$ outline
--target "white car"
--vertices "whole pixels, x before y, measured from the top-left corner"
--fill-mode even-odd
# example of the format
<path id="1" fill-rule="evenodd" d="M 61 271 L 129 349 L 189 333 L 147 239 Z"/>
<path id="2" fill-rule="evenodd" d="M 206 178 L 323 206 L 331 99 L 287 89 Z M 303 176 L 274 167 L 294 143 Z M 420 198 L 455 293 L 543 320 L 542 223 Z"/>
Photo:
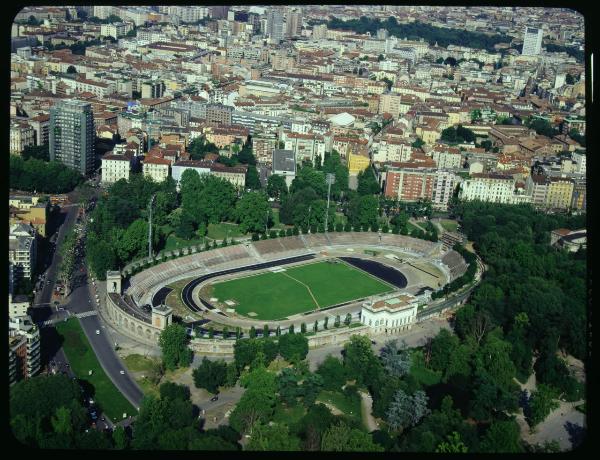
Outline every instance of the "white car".
<path id="1" fill-rule="evenodd" d="M 96 335 L 99 335 L 100 334 L 100 330 L 96 330 Z"/>
<path id="2" fill-rule="evenodd" d="M 125 374 L 124 370 L 120 370 L 120 374 L 123 375 Z"/>

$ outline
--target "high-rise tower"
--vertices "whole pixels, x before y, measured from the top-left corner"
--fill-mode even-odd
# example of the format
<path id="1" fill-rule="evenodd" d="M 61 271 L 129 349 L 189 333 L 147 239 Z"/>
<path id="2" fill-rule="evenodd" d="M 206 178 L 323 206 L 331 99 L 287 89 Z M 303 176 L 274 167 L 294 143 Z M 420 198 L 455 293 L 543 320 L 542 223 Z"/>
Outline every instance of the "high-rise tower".
<path id="1" fill-rule="evenodd" d="M 77 100 L 66 100 L 58 103 L 50 109 L 50 130 L 49 134 L 50 150 L 50 160 L 56 160 L 78 171 L 85 176 L 94 171 L 94 125 L 92 109 L 90 103 Z"/>

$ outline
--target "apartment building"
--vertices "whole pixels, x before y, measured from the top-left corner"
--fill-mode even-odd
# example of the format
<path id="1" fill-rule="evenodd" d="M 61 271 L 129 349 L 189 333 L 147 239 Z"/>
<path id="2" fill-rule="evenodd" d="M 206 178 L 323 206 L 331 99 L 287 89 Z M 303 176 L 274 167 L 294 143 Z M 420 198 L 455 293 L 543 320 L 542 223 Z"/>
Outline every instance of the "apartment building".
<path id="1" fill-rule="evenodd" d="M 23 379 L 27 379 L 33 377 L 39 372 L 41 367 L 40 360 L 40 335 L 38 327 L 32 322 L 29 316 L 10 318 L 9 325 L 9 381 L 11 385 Z"/>
<path id="2" fill-rule="evenodd" d="M 132 24 L 128 22 L 118 22 L 120 23 L 101 24 L 101 28 L 100 32 L 101 36 L 110 37 L 117 39 L 126 35 L 130 31 L 132 30 Z"/>
<path id="3" fill-rule="evenodd" d="M 459 149 L 455 148 L 436 145 L 432 149 L 430 153 L 438 168 L 441 169 L 460 169 L 462 166 L 462 155 Z"/>
<path id="4" fill-rule="evenodd" d="M 413 150 L 410 143 L 405 140 L 388 136 L 387 138 L 383 139 L 377 143 L 374 143 L 372 147 L 372 158 L 374 162 L 408 162 L 411 158 L 412 152 Z"/>
<path id="5" fill-rule="evenodd" d="M 515 181 L 512 177 L 493 173 L 487 174 L 474 174 L 471 178 L 466 180 L 461 183 L 461 188 L 459 194 L 459 198 L 466 201 L 477 200 L 488 202 L 513 204 L 515 201 L 514 195 Z"/>
<path id="6" fill-rule="evenodd" d="M 18 317 L 26 316 L 29 308 L 31 307 L 31 303 L 26 295 L 13 295 L 9 292 L 8 308 L 9 314 L 9 318 L 12 319 Z"/>
<path id="7" fill-rule="evenodd" d="M 49 133 L 50 119 L 49 115 L 43 114 L 36 116 L 29 119 L 28 122 L 34 131 L 35 145 L 38 146 L 50 143 L 49 142 Z"/>
<path id="8" fill-rule="evenodd" d="M 526 178 L 526 193 L 532 197 L 532 204 L 539 206 L 545 206 L 547 201 L 547 194 L 549 183 L 547 176 L 536 174 L 532 174 Z"/>
<path id="9" fill-rule="evenodd" d="M 121 179 L 129 180 L 132 167 L 132 156 L 129 154 L 116 154 L 109 152 L 102 157 L 101 178 L 103 184 L 111 184 Z"/>
<path id="10" fill-rule="evenodd" d="M 396 119 L 400 117 L 403 112 L 401 103 L 402 101 L 402 95 L 398 94 L 390 93 L 388 94 L 381 94 L 379 97 L 379 105 L 378 112 L 379 114 L 388 113 L 392 115 Z"/>
<path id="11" fill-rule="evenodd" d="M 435 176 L 432 194 L 432 201 L 434 209 L 447 210 L 448 204 L 453 195 L 457 185 L 461 182 L 461 177 L 450 171 L 438 170 Z"/>
<path id="12" fill-rule="evenodd" d="M 50 109 L 50 134 L 49 138 L 50 152 L 50 160 L 57 160 L 86 176 L 94 170 L 94 141 L 95 135 L 92 108 L 90 103 L 76 100 L 65 100 L 59 102 Z"/>
<path id="13" fill-rule="evenodd" d="M 427 169 L 398 167 L 389 167 L 385 174 L 385 182 L 384 193 L 386 197 L 392 198 L 401 201 L 417 201 L 420 199 L 431 199 L 433 192 L 435 180 L 437 172 L 432 169 Z"/>
<path id="14" fill-rule="evenodd" d="M 301 163 L 305 160 L 313 162 L 318 154 L 323 160 L 326 150 L 324 137 L 316 134 L 306 134 L 283 131 L 281 139 L 284 143 L 284 149 L 293 151 L 297 162 Z"/>
<path id="15" fill-rule="evenodd" d="M 574 186 L 572 179 L 560 178 L 549 178 L 549 181 L 546 196 L 545 206 L 552 209 L 567 209 L 571 206 Z"/>
<path id="16" fill-rule="evenodd" d="M 587 191 L 586 180 L 585 178 L 583 179 L 575 179 L 573 186 L 573 192 L 571 204 L 571 208 L 575 210 L 586 210 L 586 195 Z"/>
<path id="17" fill-rule="evenodd" d="M 12 154 L 16 154 L 20 155 L 25 148 L 26 147 L 35 145 L 35 132 L 32 126 L 26 123 L 16 122 L 12 122 L 10 126 L 9 141 L 9 152 Z"/>
<path id="18" fill-rule="evenodd" d="M 35 269 L 37 253 L 36 234 L 35 229 L 30 225 L 20 223 L 9 226 L 9 260 L 13 266 L 13 274 L 15 282 L 22 278 L 31 279 Z"/>
<path id="19" fill-rule="evenodd" d="M 143 163 L 143 173 L 145 177 L 149 177 L 156 182 L 162 182 L 168 178 L 170 174 L 171 161 L 167 159 L 158 157 L 146 156 L 146 157 Z"/>
<path id="20" fill-rule="evenodd" d="M 40 203 L 38 196 L 29 196 L 11 195 L 9 198 L 9 225 L 21 223 L 32 226 L 39 235 L 46 236 L 46 227 L 48 219 L 49 207 L 49 203 L 46 202 Z"/>

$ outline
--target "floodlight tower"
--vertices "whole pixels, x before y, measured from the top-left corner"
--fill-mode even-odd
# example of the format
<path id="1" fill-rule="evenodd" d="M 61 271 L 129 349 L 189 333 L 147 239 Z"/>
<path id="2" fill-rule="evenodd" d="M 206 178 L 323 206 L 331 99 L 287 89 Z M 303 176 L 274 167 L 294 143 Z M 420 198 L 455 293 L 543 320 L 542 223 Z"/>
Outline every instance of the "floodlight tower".
<path id="1" fill-rule="evenodd" d="M 328 230 L 328 214 L 330 202 L 330 193 L 331 185 L 336 182 L 335 181 L 335 175 L 329 172 L 326 176 L 326 182 L 328 185 L 327 207 L 326 209 L 325 230 L 326 233 Z"/>
<path id="2" fill-rule="evenodd" d="M 149 224 L 148 245 L 149 257 L 151 260 L 152 256 L 152 205 L 156 195 L 157 194 L 153 194 L 150 200 L 149 205 Z"/>

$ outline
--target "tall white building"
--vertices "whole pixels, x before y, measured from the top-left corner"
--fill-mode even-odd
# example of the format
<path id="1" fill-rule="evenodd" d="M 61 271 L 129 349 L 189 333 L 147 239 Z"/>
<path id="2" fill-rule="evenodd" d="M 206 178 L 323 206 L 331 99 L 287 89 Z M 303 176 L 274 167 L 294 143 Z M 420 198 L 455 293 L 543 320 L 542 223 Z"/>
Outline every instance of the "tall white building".
<path id="1" fill-rule="evenodd" d="M 40 334 L 39 329 L 31 320 L 29 316 L 11 318 L 9 322 L 9 381 L 11 385 L 22 379 L 27 379 L 37 374 L 40 370 Z"/>
<path id="2" fill-rule="evenodd" d="M 316 40 L 323 39 L 325 39 L 327 34 L 327 25 L 325 24 L 321 24 L 313 26 L 313 29 L 312 38 Z"/>
<path id="3" fill-rule="evenodd" d="M 460 181 L 460 177 L 450 171 L 438 170 L 435 177 L 432 195 L 432 201 L 434 208 L 439 209 L 446 210 L 449 202 L 457 185 Z"/>
<path id="4" fill-rule="evenodd" d="M 164 13 L 168 13 L 170 15 L 179 17 L 182 22 L 196 22 L 209 16 L 209 8 L 203 6 L 181 5 L 172 5 L 167 7 L 163 7 Z"/>
<path id="5" fill-rule="evenodd" d="M 126 35 L 132 28 L 131 23 L 125 22 L 118 22 L 120 23 L 104 24 L 101 25 L 101 36 L 112 37 L 117 39 Z"/>
<path id="6" fill-rule="evenodd" d="M 50 129 L 49 134 L 50 152 L 50 160 L 57 160 L 85 175 L 91 173 L 94 168 L 94 122 L 91 104 L 87 102 L 75 100 L 62 100 L 50 109 Z"/>
<path id="7" fill-rule="evenodd" d="M 33 271 L 35 270 L 36 256 L 36 234 L 35 230 L 31 225 L 23 224 L 15 224 L 10 226 L 9 231 L 9 261 L 12 265 L 13 269 L 13 277 L 15 282 L 19 279 L 24 278 L 31 279 Z"/>
<path id="8" fill-rule="evenodd" d="M 459 198 L 466 201 L 477 200 L 489 202 L 513 204 L 516 200 L 514 192 L 515 186 L 515 180 L 510 176 L 506 176 L 498 174 L 473 174 L 473 177 L 462 182 L 459 194 Z"/>
<path id="9" fill-rule="evenodd" d="M 300 10 L 295 10 L 287 13 L 286 24 L 286 36 L 290 37 L 294 37 L 299 36 L 301 32 L 302 20 L 302 14 Z"/>
<path id="10" fill-rule="evenodd" d="M 114 7 L 110 5 L 105 5 L 101 6 L 93 6 L 93 16 L 97 17 L 100 19 L 106 19 L 112 14 L 114 14 Z"/>
<path id="11" fill-rule="evenodd" d="M 543 33 L 543 29 L 535 27 L 526 27 L 525 29 L 523 42 L 522 55 L 536 55 L 540 54 L 541 50 Z"/>
<path id="12" fill-rule="evenodd" d="M 270 38 L 271 43 L 279 43 L 283 40 L 284 36 L 283 21 L 283 16 L 280 11 L 275 10 L 271 10 L 267 16 L 267 28 L 266 33 Z"/>

